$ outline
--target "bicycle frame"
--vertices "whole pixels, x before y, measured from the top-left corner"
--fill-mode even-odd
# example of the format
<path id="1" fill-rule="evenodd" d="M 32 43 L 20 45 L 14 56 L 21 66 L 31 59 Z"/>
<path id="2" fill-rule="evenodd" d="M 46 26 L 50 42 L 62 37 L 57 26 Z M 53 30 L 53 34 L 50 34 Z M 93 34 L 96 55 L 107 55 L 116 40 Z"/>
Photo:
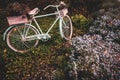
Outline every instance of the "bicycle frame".
<path id="1" fill-rule="evenodd" d="M 49 34 L 49 33 L 59 19 L 60 21 L 62 17 L 60 16 L 59 16 L 55 19 L 53 23 L 49 28 L 47 31 L 48 32 L 43 32 L 41 28 L 36 19 L 39 18 L 46 17 L 54 15 L 59 15 L 59 13 L 58 12 L 54 12 L 56 13 L 52 13 L 43 15 L 34 16 L 32 17 L 32 21 L 30 22 L 31 26 L 33 21 L 34 21 L 37 27 L 38 30 L 39 28 L 39 32 L 42 34 Z"/>
<path id="2" fill-rule="evenodd" d="M 57 12 L 46 14 L 44 15 L 32 16 L 32 18 L 30 22 L 30 25 L 33 26 L 32 23 L 33 22 L 34 22 L 39 32 L 39 34 L 35 35 L 28 36 L 24 36 L 27 37 L 25 38 L 29 40 L 33 40 L 37 38 L 37 39 L 41 39 L 46 41 L 48 38 L 52 38 L 51 37 L 49 34 L 49 33 L 59 19 L 59 28 L 61 37 L 63 38 L 62 29 L 62 22 L 63 18 L 61 14 L 60 13 L 59 9 L 57 7 Z M 36 19 L 39 18 L 51 16 L 53 16 L 54 14 L 55 16 L 58 15 L 56 19 L 55 19 L 53 23 L 48 29 L 46 32 L 43 32 L 41 28 Z M 27 33 L 25 34 L 27 35 Z M 63 22 L 64 22 L 64 21 L 63 20 Z M 32 39 L 32 38 L 33 38 L 34 39 Z"/>

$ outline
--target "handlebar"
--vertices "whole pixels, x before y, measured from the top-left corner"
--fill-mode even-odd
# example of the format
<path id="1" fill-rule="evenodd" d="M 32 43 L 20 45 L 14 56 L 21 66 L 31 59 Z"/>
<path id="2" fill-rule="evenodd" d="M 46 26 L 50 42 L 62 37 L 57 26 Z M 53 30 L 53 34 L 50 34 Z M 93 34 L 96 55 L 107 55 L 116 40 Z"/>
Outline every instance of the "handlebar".
<path id="1" fill-rule="evenodd" d="M 66 5 L 62 0 L 59 5 L 50 5 L 46 6 L 43 10 L 45 10 L 50 7 L 54 7 L 57 8 L 61 6 L 62 5 L 66 6 L 64 5 Z"/>

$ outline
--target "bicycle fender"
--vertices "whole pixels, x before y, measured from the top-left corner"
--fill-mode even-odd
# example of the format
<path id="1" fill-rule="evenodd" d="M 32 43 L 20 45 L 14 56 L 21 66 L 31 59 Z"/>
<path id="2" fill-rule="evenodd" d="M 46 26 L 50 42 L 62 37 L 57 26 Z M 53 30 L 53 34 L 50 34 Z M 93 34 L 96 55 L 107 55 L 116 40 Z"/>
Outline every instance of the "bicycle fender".
<path id="1" fill-rule="evenodd" d="M 10 29 L 11 29 L 15 26 L 10 26 L 10 27 L 6 29 L 3 35 L 3 40 L 5 40 L 6 36 L 6 35 Z"/>

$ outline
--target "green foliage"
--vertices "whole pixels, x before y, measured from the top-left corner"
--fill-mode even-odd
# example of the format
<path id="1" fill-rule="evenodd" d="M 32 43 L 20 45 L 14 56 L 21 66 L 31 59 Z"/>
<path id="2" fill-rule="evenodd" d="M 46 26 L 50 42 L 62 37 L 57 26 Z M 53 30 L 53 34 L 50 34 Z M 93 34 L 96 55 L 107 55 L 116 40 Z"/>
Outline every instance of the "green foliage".
<path id="1" fill-rule="evenodd" d="M 89 27 L 90 19 L 86 18 L 85 16 L 80 14 L 77 14 L 71 17 L 73 22 L 73 26 L 85 32 L 88 31 Z"/>

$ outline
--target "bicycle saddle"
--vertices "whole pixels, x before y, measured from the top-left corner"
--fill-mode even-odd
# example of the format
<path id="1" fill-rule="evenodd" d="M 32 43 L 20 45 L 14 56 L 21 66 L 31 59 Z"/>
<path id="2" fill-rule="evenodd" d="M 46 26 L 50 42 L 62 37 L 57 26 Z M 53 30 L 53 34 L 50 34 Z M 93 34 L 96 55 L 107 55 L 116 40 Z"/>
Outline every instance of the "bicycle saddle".
<path id="1" fill-rule="evenodd" d="M 28 13 L 30 15 L 34 15 L 38 13 L 39 11 L 39 9 L 37 8 L 35 8 Z"/>

